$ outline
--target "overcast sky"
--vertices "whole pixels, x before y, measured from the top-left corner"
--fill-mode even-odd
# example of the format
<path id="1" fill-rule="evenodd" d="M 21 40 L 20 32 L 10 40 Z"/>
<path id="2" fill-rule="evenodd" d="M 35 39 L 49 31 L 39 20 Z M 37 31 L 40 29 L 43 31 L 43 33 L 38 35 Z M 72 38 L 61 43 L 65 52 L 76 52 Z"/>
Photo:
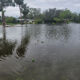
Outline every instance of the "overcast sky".
<path id="1" fill-rule="evenodd" d="M 80 10 L 80 0 L 25 0 L 25 3 L 29 4 L 28 5 L 28 6 L 36 8 L 41 8 L 43 10 L 50 8 L 64 9 L 67 8 L 74 12 L 78 12 L 79 14 Z M 7 16 L 13 16 L 18 17 L 19 15 L 19 8 L 17 7 L 13 8 L 15 7 L 8 7 L 6 13 Z"/>

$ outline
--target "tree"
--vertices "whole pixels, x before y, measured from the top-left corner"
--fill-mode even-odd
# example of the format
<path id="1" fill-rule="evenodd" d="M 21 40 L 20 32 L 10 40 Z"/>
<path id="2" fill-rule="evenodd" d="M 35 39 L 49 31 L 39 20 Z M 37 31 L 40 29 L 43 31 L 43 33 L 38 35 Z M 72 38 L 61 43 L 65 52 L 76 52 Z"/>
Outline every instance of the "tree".
<path id="1" fill-rule="evenodd" d="M 29 7 L 25 4 L 24 3 L 21 7 L 21 11 L 23 15 L 23 19 L 24 17 L 26 19 L 29 12 Z"/>
<path id="2" fill-rule="evenodd" d="M 28 17 L 30 19 L 34 19 L 38 18 L 41 14 L 41 12 L 40 8 L 36 9 L 38 8 L 29 8 L 29 12 Z"/>
<path id="3" fill-rule="evenodd" d="M 2 13 L 2 19 L 3 31 L 3 35 L 4 39 L 6 34 L 5 33 L 5 28 L 6 24 L 5 19 L 5 14 L 4 16 L 5 10 L 3 9 L 9 6 L 15 6 L 13 0 L 0 0 L 0 10 Z"/>
<path id="4" fill-rule="evenodd" d="M 14 0 L 0 0 L 0 10 L 2 13 L 2 23 L 4 28 L 5 26 L 5 14 L 4 16 L 5 10 L 3 9 L 9 6 L 15 6 L 14 2 L 12 1 Z"/>
<path id="5" fill-rule="evenodd" d="M 56 8 L 47 10 L 43 13 L 44 15 L 44 20 L 46 23 L 49 22 L 53 22 L 53 18 L 55 17 L 56 13 Z"/>
<path id="6" fill-rule="evenodd" d="M 24 3 L 24 0 L 14 0 L 15 2 L 19 7 L 20 13 L 20 17 L 22 17 L 22 13 L 21 8 Z"/>
<path id="7" fill-rule="evenodd" d="M 63 19 L 71 19 L 71 11 L 66 9 L 60 13 L 60 18 Z"/>
<path id="8" fill-rule="evenodd" d="M 77 13 L 73 13 L 72 16 L 72 21 L 75 22 L 79 22 L 80 18 L 79 20 L 79 15 Z"/>
<path id="9" fill-rule="evenodd" d="M 6 17 L 5 21 L 6 19 L 6 23 L 17 23 L 18 22 L 15 17 Z"/>

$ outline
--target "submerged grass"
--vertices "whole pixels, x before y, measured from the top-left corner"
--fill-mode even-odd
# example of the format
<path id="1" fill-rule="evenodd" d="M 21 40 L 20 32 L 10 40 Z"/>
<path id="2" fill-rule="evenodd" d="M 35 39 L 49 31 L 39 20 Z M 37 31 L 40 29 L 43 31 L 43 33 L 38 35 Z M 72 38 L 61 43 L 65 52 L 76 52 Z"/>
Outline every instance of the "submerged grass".
<path id="1" fill-rule="evenodd" d="M 32 58 L 32 62 L 35 62 L 35 60 L 36 59 Z"/>

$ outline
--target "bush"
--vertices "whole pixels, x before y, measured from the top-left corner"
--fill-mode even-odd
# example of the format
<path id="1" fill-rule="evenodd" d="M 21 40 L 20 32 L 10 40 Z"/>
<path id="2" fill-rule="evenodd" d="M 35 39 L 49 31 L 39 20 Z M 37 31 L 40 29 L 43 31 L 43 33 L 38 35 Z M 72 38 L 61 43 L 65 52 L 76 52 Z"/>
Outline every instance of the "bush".
<path id="1" fill-rule="evenodd" d="M 54 18 L 53 20 L 57 22 L 58 22 L 62 21 L 58 18 Z"/>
<path id="2" fill-rule="evenodd" d="M 6 23 L 17 23 L 17 22 L 16 18 L 12 17 L 6 17 Z"/>
<path id="3" fill-rule="evenodd" d="M 40 19 L 36 19 L 35 22 L 35 24 L 41 24 L 43 21 Z"/>

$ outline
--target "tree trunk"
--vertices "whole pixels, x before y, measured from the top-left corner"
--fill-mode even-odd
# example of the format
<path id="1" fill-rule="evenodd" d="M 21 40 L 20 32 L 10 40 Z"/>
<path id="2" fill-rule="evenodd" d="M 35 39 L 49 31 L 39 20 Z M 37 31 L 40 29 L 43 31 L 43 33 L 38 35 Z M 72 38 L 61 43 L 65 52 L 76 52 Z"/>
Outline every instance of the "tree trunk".
<path id="1" fill-rule="evenodd" d="M 5 21 L 5 17 L 3 7 L 2 10 L 2 19 L 3 31 L 3 40 L 6 40 L 6 34 L 5 29 L 6 25 Z"/>
<path id="2" fill-rule="evenodd" d="M 19 4 L 20 15 L 20 19 L 22 19 L 22 17 L 21 6 Z M 22 25 L 22 20 L 20 22 Z"/>
<path id="3" fill-rule="evenodd" d="M 21 8 L 20 4 L 19 6 L 20 14 L 20 19 L 22 17 Z"/>
<path id="4" fill-rule="evenodd" d="M 4 10 L 2 8 L 2 23 L 3 27 L 6 27 L 5 19 Z"/>

